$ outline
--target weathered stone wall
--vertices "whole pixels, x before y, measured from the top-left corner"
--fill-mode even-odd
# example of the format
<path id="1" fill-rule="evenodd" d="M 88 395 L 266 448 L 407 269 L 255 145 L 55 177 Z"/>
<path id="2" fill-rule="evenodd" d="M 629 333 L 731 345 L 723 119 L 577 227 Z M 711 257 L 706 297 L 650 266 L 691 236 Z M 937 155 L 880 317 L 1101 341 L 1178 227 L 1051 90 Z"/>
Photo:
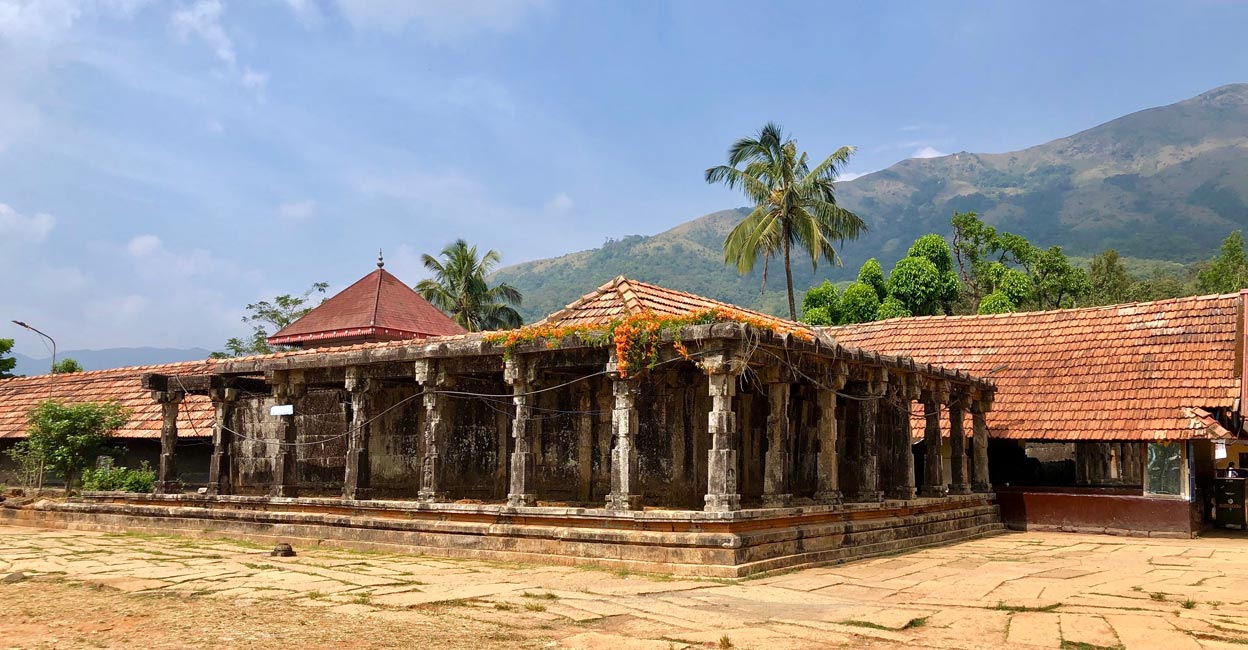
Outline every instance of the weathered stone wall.
<path id="1" fill-rule="evenodd" d="M 415 498 L 420 487 L 423 428 L 424 424 L 423 407 L 420 387 L 415 384 L 405 386 L 385 387 L 376 391 L 373 397 L 372 411 L 375 418 L 370 427 L 368 447 L 373 495 L 379 498 Z"/>
<path id="2" fill-rule="evenodd" d="M 506 483 L 499 480 L 499 470 L 506 467 L 508 440 L 510 436 L 511 408 L 506 397 L 494 398 L 458 398 L 449 400 L 451 426 L 442 462 L 443 472 L 443 487 L 452 499 L 499 500 L 506 498 Z M 475 381 L 456 389 L 488 395 L 507 395 L 510 391 L 500 377 L 492 381 Z"/>

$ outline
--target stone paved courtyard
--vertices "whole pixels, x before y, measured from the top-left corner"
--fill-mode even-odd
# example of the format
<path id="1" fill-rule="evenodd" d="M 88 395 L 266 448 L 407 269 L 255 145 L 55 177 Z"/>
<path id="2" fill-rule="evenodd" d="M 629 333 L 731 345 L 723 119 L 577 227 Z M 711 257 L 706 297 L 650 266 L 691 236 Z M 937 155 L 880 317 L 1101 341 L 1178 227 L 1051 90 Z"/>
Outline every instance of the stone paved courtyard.
<path id="1" fill-rule="evenodd" d="M 761 649 L 856 647 L 1135 649 L 1244 648 L 1248 641 L 1248 537 L 1225 536 L 1180 541 L 1055 534 L 1008 534 L 896 556 L 739 581 L 692 580 L 587 569 L 506 564 L 306 548 L 293 558 L 269 557 L 267 548 L 233 541 L 0 528 L 0 590 L 0 647 L 291 648 L 437 647 L 442 648 L 649 648 L 718 647 L 723 637 L 735 647 Z"/>

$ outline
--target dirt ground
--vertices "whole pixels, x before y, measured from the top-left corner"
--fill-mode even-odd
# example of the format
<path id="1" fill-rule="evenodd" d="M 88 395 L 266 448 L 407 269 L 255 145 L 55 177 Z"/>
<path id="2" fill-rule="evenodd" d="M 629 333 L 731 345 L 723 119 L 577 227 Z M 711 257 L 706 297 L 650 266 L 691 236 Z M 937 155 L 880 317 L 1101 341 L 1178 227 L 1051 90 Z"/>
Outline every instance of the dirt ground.
<path id="1" fill-rule="evenodd" d="M 709 581 L 574 568 L 508 564 L 311 548 L 292 558 L 269 557 L 268 549 L 236 541 L 77 532 L 0 527 L 0 648 L 472 648 L 665 649 L 720 646 L 722 640 L 740 649 L 798 649 L 827 647 L 1104 650 L 1243 649 L 1248 643 L 1248 539 L 1227 537 L 1179 541 L 1054 534 L 1007 534 L 908 554 L 739 581 Z"/>

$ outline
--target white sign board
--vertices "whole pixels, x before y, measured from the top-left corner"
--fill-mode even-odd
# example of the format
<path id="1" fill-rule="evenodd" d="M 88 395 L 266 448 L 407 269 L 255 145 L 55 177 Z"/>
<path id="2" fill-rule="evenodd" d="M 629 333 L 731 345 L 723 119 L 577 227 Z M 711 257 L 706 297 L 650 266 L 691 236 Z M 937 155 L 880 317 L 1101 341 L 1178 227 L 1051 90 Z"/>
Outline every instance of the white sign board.
<path id="1" fill-rule="evenodd" d="M 270 414 L 273 416 L 284 416 L 293 415 L 294 412 L 294 408 L 292 404 L 288 404 L 284 405 L 276 405 L 270 408 Z"/>
<path id="2" fill-rule="evenodd" d="M 1227 444 L 1224 442 L 1216 442 L 1215 445 L 1215 460 L 1221 460 L 1227 458 Z"/>

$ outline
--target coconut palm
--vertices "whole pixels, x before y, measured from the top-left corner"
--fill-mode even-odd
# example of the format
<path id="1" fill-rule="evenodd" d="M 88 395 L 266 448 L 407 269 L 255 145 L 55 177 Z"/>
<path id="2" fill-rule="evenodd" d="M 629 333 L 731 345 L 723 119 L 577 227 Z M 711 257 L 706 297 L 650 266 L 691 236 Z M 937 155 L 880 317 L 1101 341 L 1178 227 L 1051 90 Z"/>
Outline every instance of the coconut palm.
<path id="1" fill-rule="evenodd" d="M 477 246 L 470 246 L 461 238 L 442 249 L 439 259 L 427 254 L 422 255 L 423 265 L 433 273 L 433 278 L 420 281 L 415 288 L 421 296 L 453 318 L 456 322 L 469 331 L 478 331 L 513 328 L 522 325 L 523 319 L 515 308 L 521 304 L 522 297 L 520 291 L 505 283 L 489 286 L 487 277 L 501 260 L 500 254 L 493 249 L 478 257 Z"/>
<path id="2" fill-rule="evenodd" d="M 729 234 L 724 243 L 725 263 L 735 265 L 740 274 L 750 273 L 761 254 L 768 262 L 773 255 L 783 257 L 791 320 L 797 320 L 790 257 L 790 250 L 795 246 L 808 251 L 814 269 L 821 257 L 839 265 L 840 261 L 833 244 L 856 238 L 868 228 L 861 218 L 835 204 L 834 181 L 855 149 L 848 146 L 842 147 L 811 169 L 806 152 L 798 153 L 796 143 L 785 135 L 780 126 L 769 122 L 755 136 L 740 139 L 729 149 L 728 164 L 707 169 L 705 175 L 707 183 L 722 183 L 731 188 L 740 188 L 755 205 L 753 209 Z"/>

